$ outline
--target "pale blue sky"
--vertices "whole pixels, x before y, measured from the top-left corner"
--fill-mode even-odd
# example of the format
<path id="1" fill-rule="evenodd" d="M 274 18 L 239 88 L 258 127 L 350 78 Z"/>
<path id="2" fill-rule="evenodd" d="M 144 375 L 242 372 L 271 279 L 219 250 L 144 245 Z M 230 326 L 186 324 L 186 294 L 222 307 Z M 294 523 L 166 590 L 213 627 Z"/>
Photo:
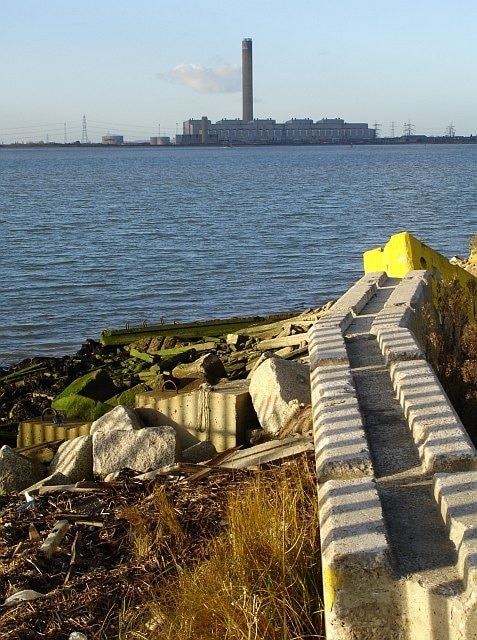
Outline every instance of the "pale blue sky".
<path id="1" fill-rule="evenodd" d="M 128 141 L 158 134 L 173 135 L 186 118 L 206 115 L 212 120 L 241 117 L 241 42 L 244 37 L 253 38 L 254 84 L 254 117 L 271 117 L 281 122 L 292 117 L 341 117 L 350 122 L 381 123 L 380 134 L 390 135 L 393 121 L 395 134 L 402 135 L 404 122 L 411 122 L 418 133 L 441 135 L 452 122 L 458 135 L 477 134 L 477 75 L 476 71 L 477 1 L 459 0 L 451 3 L 440 0 L 380 0 L 199 0 L 0 0 L 0 141 L 49 139 L 63 142 L 65 122 L 68 142 L 82 137 L 82 114 L 86 114 L 89 139 L 98 140 L 106 133 L 122 133 Z"/>

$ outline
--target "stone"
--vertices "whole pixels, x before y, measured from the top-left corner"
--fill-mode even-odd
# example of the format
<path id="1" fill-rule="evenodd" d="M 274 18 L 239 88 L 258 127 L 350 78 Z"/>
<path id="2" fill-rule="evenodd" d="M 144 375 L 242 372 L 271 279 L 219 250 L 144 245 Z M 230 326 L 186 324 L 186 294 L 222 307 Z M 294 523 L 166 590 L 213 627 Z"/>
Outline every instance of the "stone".
<path id="1" fill-rule="evenodd" d="M 111 378 L 103 369 L 98 369 L 88 373 L 75 380 L 59 394 L 54 400 L 72 395 L 79 395 L 103 402 L 115 395 L 118 391 Z"/>
<path id="2" fill-rule="evenodd" d="M 64 474 L 74 483 L 85 480 L 93 480 L 93 458 L 92 435 L 85 435 L 62 443 L 49 466 L 48 470 L 50 474 L 57 472 Z"/>
<path id="3" fill-rule="evenodd" d="M 57 397 L 52 403 L 51 407 L 58 411 L 68 419 L 81 419 L 87 421 L 95 421 L 110 410 L 111 406 L 105 403 L 77 394 L 73 394 L 65 397 Z"/>
<path id="4" fill-rule="evenodd" d="M 216 382 L 222 378 L 226 378 L 227 374 L 223 364 L 219 357 L 214 353 L 210 352 L 203 355 L 193 362 L 189 363 L 183 363 L 175 366 L 172 372 L 173 377 L 180 379 L 185 379 L 190 378 L 194 379 L 199 378 L 204 379 L 212 383 Z"/>
<path id="5" fill-rule="evenodd" d="M 182 461 L 190 463 L 199 463 L 207 461 L 213 458 L 217 453 L 217 451 L 213 443 L 207 440 L 204 440 L 184 450 L 182 454 Z"/>
<path id="6" fill-rule="evenodd" d="M 124 431 L 141 429 L 144 425 L 136 413 L 132 408 L 123 405 L 119 405 L 107 413 L 97 420 L 95 420 L 91 426 L 90 433 L 92 435 L 98 431 L 105 431 L 120 430 Z"/>
<path id="7" fill-rule="evenodd" d="M 161 426 L 154 428 L 145 428 L 138 430 L 121 430 L 117 429 L 109 430 L 99 429 L 93 435 L 93 468 L 94 474 L 104 477 L 111 473 L 127 468 L 139 472 L 144 472 L 171 464 L 175 461 L 176 453 L 176 434 L 174 428 L 169 426 Z"/>
<path id="8" fill-rule="evenodd" d="M 17 453 L 9 445 L 4 445 L 0 450 L 0 494 L 4 494 L 12 492 L 19 492 L 41 480 L 45 475 L 45 469 L 41 464 L 27 458 Z"/>
<path id="9" fill-rule="evenodd" d="M 284 426 L 302 406 L 311 404 L 310 378 L 309 366 L 279 358 L 267 358 L 253 373 L 250 379 L 250 393 L 254 407 L 263 430 L 276 438 Z"/>

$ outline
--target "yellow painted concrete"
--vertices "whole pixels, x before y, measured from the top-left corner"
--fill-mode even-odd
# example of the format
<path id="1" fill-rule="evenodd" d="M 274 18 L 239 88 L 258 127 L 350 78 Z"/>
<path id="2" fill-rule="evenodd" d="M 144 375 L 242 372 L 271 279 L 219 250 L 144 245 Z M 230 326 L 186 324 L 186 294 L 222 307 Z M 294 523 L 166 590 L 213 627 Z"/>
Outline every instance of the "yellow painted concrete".
<path id="1" fill-rule="evenodd" d="M 378 248 L 367 251 L 363 254 L 364 269 L 365 273 L 377 271 L 385 271 L 389 277 L 401 278 L 412 270 L 427 270 L 433 275 L 436 282 L 457 279 L 463 287 L 468 288 L 473 296 L 477 287 L 477 278 L 463 268 L 449 262 L 446 257 L 429 247 L 406 231 L 391 236 L 384 248 Z"/>

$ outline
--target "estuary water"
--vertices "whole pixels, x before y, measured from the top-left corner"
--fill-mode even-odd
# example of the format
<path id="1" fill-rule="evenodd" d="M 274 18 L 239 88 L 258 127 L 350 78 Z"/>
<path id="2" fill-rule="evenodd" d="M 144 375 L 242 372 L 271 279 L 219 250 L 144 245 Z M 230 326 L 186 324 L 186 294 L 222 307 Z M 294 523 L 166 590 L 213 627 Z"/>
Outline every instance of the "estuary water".
<path id="1" fill-rule="evenodd" d="M 477 145 L 409 145 L 400 147 L 366 146 L 345 147 L 161 148 L 156 147 L 0 149 L 0 365 L 7 365 L 33 355 L 62 355 L 76 351 L 87 338 L 97 339 L 102 329 L 176 321 L 186 321 L 268 313 L 315 307 L 340 295 L 362 274 L 362 252 L 385 243 L 391 234 L 406 230 L 445 255 L 467 255 L 468 238 L 477 231 Z"/>

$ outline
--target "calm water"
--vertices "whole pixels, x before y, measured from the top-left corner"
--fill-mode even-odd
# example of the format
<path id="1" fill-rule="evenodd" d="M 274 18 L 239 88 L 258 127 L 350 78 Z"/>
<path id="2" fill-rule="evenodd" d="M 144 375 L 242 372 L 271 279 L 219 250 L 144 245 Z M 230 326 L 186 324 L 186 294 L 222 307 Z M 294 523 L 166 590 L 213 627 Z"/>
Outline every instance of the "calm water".
<path id="1" fill-rule="evenodd" d="M 362 251 L 384 244 L 390 235 L 406 229 L 446 255 L 466 255 L 469 237 L 477 231 L 477 145 L 415 146 L 395 148 L 379 147 L 206 148 L 202 149 L 146 148 L 0 150 L 0 241 L 1 245 L 0 300 L 0 364 L 9 364 L 28 356 L 75 352 L 86 338 L 97 339 L 102 329 L 154 323 L 214 318 L 315 307 L 342 294 L 362 273 Z"/>

